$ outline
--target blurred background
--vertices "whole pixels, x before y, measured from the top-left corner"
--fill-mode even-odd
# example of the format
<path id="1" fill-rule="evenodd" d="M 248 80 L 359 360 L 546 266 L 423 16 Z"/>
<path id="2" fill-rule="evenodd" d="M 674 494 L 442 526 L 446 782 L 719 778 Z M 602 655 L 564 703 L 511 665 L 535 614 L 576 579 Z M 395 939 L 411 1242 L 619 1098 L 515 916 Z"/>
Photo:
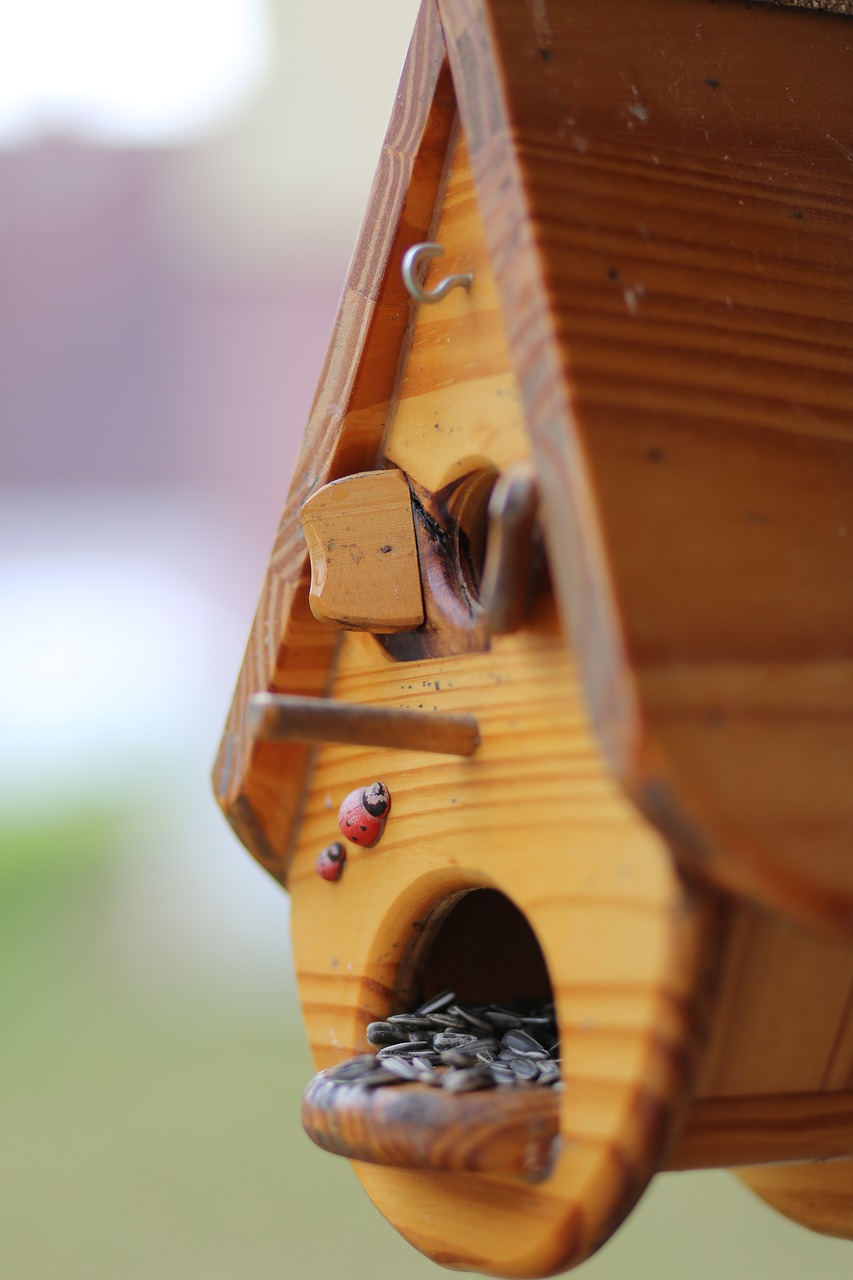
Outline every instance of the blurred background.
<path id="1" fill-rule="evenodd" d="M 207 781 L 414 20 L 416 0 L 306 5 L 284 0 L 0 0 L 0 1141 L 0 1275 L 5 1280 L 226 1280 L 231 1277 L 432 1276 L 445 1274 L 407 1247 L 367 1202 L 347 1164 L 318 1153 L 301 1134 L 298 1098 L 311 1070 L 293 986 L 285 896 L 243 852 L 216 810 Z M 584 1270 L 589 1279 L 672 1277 L 850 1276 L 851 1246 L 810 1235 L 770 1212 L 725 1173 L 661 1177 L 625 1228 Z"/>

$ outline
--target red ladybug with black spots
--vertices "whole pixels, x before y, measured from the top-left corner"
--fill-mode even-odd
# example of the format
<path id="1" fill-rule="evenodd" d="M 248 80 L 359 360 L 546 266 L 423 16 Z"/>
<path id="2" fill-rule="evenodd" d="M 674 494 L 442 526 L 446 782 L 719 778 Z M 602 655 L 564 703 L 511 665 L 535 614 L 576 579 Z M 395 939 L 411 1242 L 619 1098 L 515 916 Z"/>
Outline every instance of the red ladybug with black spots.
<path id="1" fill-rule="evenodd" d="M 376 781 L 365 788 L 358 788 L 350 793 L 341 804 L 338 816 L 339 825 L 343 835 L 351 842 L 365 848 L 374 846 L 382 836 L 391 803 L 390 793 L 384 783 Z"/>
<path id="2" fill-rule="evenodd" d="M 341 877 L 346 860 L 346 852 L 344 846 L 339 842 L 334 842 L 322 850 L 316 862 L 316 869 L 319 875 L 326 880 L 331 881 L 337 880 Z"/>

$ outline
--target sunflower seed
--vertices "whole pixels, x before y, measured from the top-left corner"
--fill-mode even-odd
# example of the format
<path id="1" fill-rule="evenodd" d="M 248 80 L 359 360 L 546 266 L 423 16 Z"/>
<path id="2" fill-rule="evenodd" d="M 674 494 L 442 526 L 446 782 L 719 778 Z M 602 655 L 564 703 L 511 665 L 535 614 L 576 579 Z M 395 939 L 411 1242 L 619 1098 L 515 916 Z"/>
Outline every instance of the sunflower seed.
<path id="1" fill-rule="evenodd" d="M 381 1061 L 382 1069 L 400 1077 L 401 1079 L 411 1081 L 416 1080 L 418 1076 L 417 1068 L 406 1059 L 399 1056 L 384 1057 Z"/>
<path id="2" fill-rule="evenodd" d="M 417 1051 L 417 1054 L 407 1060 L 412 1061 L 423 1061 L 430 1065 L 439 1065 L 441 1061 L 441 1057 L 440 1053 L 430 1048 Z"/>
<path id="3" fill-rule="evenodd" d="M 391 1085 L 396 1085 L 404 1083 L 403 1079 L 399 1076 L 392 1073 L 383 1067 L 380 1067 L 358 1079 L 355 1083 L 360 1087 L 371 1089 Z"/>
<path id="4" fill-rule="evenodd" d="M 431 1062 L 424 1058 L 419 1056 L 413 1060 L 411 1065 L 417 1070 L 417 1077 L 420 1082 L 436 1086 L 441 1085 L 443 1077 L 443 1073 L 435 1069 Z"/>
<path id="5" fill-rule="evenodd" d="M 493 1088 L 565 1087 L 562 1082 L 559 1044 L 554 1006 L 527 999 L 488 1005 L 459 1002 L 449 989 L 428 998 L 413 1013 L 400 1013 L 367 1025 L 367 1040 L 378 1052 L 356 1056 L 325 1072 L 327 1087 L 342 1083 L 373 1089 L 390 1084 L 420 1083 L 443 1086 L 451 1093 Z"/>
<path id="6" fill-rule="evenodd" d="M 431 1046 L 429 1041 L 425 1040 L 414 1041 L 408 1041 L 392 1045 L 385 1046 L 379 1050 L 376 1056 L 380 1058 L 399 1055 L 407 1056 L 410 1054 L 414 1055 L 421 1050 L 429 1050 Z"/>
<path id="7" fill-rule="evenodd" d="M 518 1078 L 508 1063 L 499 1062 L 495 1062 L 490 1065 L 490 1070 L 495 1083 L 499 1086 L 515 1085 Z"/>
<path id="8" fill-rule="evenodd" d="M 369 1044 L 380 1046 L 396 1043 L 399 1038 L 399 1031 L 390 1023 L 386 1021 L 375 1021 L 368 1024 L 366 1035 Z"/>
<path id="9" fill-rule="evenodd" d="M 490 1068 L 485 1066 L 478 1066 L 469 1068 L 451 1069 L 444 1075 L 443 1086 L 451 1092 L 464 1092 L 478 1090 L 493 1087 L 494 1083 Z"/>
<path id="10" fill-rule="evenodd" d="M 539 1084 L 546 1085 L 556 1084 L 560 1079 L 560 1069 L 558 1063 L 550 1060 L 539 1063 L 539 1073 L 537 1079 Z"/>
<path id="11" fill-rule="evenodd" d="M 509 1064 L 516 1077 L 522 1080 L 532 1080 L 537 1078 L 539 1074 L 539 1066 L 537 1062 L 530 1059 L 530 1058 L 519 1055 L 513 1058 Z"/>
<path id="12" fill-rule="evenodd" d="M 471 1053 L 464 1048 L 452 1048 L 441 1052 L 440 1057 L 440 1061 L 444 1064 L 455 1067 L 466 1067 L 475 1065 L 477 1061 L 477 1055 Z"/>
<path id="13" fill-rule="evenodd" d="M 448 1009 L 448 1014 L 459 1017 L 463 1023 L 473 1027 L 477 1030 L 488 1034 L 493 1031 L 493 1026 L 481 1016 L 479 1009 L 475 1010 L 470 1008 L 456 1005 Z"/>
<path id="14" fill-rule="evenodd" d="M 515 1053 L 534 1058 L 548 1058 L 548 1050 L 524 1030 L 511 1029 L 505 1033 L 502 1039 L 503 1046 Z"/>
<path id="15" fill-rule="evenodd" d="M 484 1016 L 493 1026 L 500 1030 L 505 1030 L 511 1028 L 518 1028 L 522 1026 L 522 1020 L 518 1015 L 507 1010 L 495 1007 L 487 1010 Z"/>
<path id="16" fill-rule="evenodd" d="M 448 1031 L 443 1031 L 435 1034 L 432 1039 L 433 1046 L 436 1050 L 441 1051 L 447 1049 L 458 1048 L 463 1047 L 474 1042 L 478 1038 L 472 1033 L 460 1033 Z"/>
<path id="17" fill-rule="evenodd" d="M 327 1079 L 339 1081 L 351 1081 L 375 1069 L 376 1057 L 372 1054 L 365 1054 L 345 1060 L 327 1069 Z"/>
<path id="18" fill-rule="evenodd" d="M 460 1016 L 447 1013 L 438 1012 L 429 1015 L 429 1020 L 430 1024 L 436 1027 L 452 1029 L 458 1031 L 464 1031 L 468 1028 L 464 1020 Z"/>
<path id="19" fill-rule="evenodd" d="M 446 990 L 425 1001 L 415 1012 L 415 1016 L 421 1017 L 425 1017 L 430 1014 L 442 1011 L 455 1001 L 456 997 L 454 992 L 450 990 Z"/>

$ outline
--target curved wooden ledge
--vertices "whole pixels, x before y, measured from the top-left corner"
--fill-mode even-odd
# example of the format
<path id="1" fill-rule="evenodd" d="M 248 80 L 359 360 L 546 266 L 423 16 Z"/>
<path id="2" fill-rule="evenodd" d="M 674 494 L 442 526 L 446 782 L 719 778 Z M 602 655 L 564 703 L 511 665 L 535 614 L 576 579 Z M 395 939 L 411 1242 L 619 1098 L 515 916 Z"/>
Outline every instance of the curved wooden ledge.
<path id="1" fill-rule="evenodd" d="M 350 1159 L 383 1166 L 441 1172 L 496 1173 L 523 1176 L 531 1181 L 546 1176 L 559 1149 L 561 1091 L 552 1088 L 502 1089 L 455 1095 L 421 1084 L 393 1085 L 373 1090 L 333 1079 L 323 1070 L 310 1081 L 303 1097 L 302 1122 L 306 1133 L 321 1149 Z M 696 1099 L 676 1143 L 662 1167 L 669 1171 L 736 1166 L 762 1166 L 853 1157 L 853 1092 Z M 771 1202 L 778 1181 L 781 1197 L 788 1181 L 758 1172 L 745 1178 L 749 1186 Z M 792 1179 L 795 1186 L 809 1179 L 803 1172 Z"/>
<path id="2" fill-rule="evenodd" d="M 387 1166 L 449 1172 L 508 1173 L 535 1179 L 547 1173 L 559 1132 L 559 1096 L 550 1088 L 488 1090 L 459 1096 L 422 1084 L 393 1085 L 373 1090 L 330 1079 L 325 1071 L 314 1076 L 303 1095 L 302 1122 L 307 1135 L 324 1150 L 356 1160 Z"/>

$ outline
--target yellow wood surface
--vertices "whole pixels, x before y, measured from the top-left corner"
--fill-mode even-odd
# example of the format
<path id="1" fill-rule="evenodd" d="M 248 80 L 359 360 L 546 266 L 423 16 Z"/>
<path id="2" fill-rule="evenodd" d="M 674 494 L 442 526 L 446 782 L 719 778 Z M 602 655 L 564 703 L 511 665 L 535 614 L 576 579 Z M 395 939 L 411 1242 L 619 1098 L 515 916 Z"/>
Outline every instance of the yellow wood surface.
<path id="1" fill-rule="evenodd" d="M 853 574 L 853 196 L 847 135 L 853 110 L 853 50 L 845 20 L 772 7 L 700 1 L 577 0 L 545 9 L 508 0 L 438 0 L 481 212 L 542 487 L 543 517 L 555 590 L 575 644 L 594 721 L 616 772 L 693 871 L 825 929 L 853 939 L 853 614 L 850 591 Z"/>
<path id="2" fill-rule="evenodd" d="M 725 936 L 711 883 L 742 891 L 814 926 L 850 936 L 850 604 L 842 589 L 850 566 L 838 524 L 849 497 L 847 251 L 838 147 L 822 136 L 814 175 L 808 150 L 791 154 L 778 84 L 800 48 L 778 21 L 805 22 L 826 75 L 800 70 L 803 129 L 845 104 L 853 80 L 804 15 L 760 15 L 767 48 L 732 6 L 663 0 L 640 25 L 629 2 L 602 9 L 584 0 L 536 16 L 536 6 L 441 2 L 464 128 L 446 159 L 452 111 L 434 12 L 426 7 L 384 174 L 400 159 L 407 179 L 382 183 L 347 294 L 217 765 L 217 790 L 233 824 L 259 859 L 284 880 L 292 838 L 293 939 L 306 1025 L 319 1068 L 365 1048 L 366 1023 L 406 1004 L 419 989 L 419 941 L 432 932 L 437 903 L 477 887 L 502 891 L 521 909 L 541 944 L 556 999 L 567 1077 L 551 1176 L 533 1186 L 508 1176 L 358 1168 L 363 1184 L 387 1217 L 426 1254 L 451 1266 L 531 1277 L 581 1261 L 627 1214 L 685 1120 L 697 1072 L 703 1107 L 728 1123 L 752 1159 L 760 1151 L 762 1116 L 804 1115 L 820 1091 L 851 1089 L 850 954 L 746 909 L 733 910 Z M 444 526 L 421 567 L 426 625 L 387 642 L 348 632 L 338 642 L 309 612 L 305 557 L 296 530 L 301 505 L 318 484 L 389 461 L 406 472 L 426 514 L 415 519 L 420 556 L 436 510 L 475 542 L 490 476 L 528 457 L 533 435 L 558 613 L 572 624 L 571 651 L 547 587 L 520 632 L 491 639 L 474 578 L 464 583 Z M 243 717 L 248 696 L 266 688 L 415 710 L 475 713 L 483 744 L 468 760 L 359 746 L 294 747 L 246 740 Z M 313 869 L 318 851 L 337 836 L 336 807 L 347 792 L 380 778 L 391 788 L 393 812 L 375 850 L 352 849 L 341 881 L 322 881 Z M 427 272 L 427 288 L 447 272 L 474 271 L 474 285 L 433 307 L 409 308 L 396 275 L 403 248 L 430 235 L 448 250 Z M 704 49 L 723 61 L 741 97 L 690 79 L 684 119 L 674 109 L 680 41 L 700 8 L 713 33 Z M 516 961 L 486 929 L 485 961 L 472 943 L 444 960 L 444 975 L 474 963 L 482 986 L 499 997 Z M 665 841 L 625 798 L 619 775 L 705 888 L 675 872 Z M 723 970 L 712 1038 L 702 1050 L 716 970 Z M 660 22 L 672 56 L 655 61 Z M 748 116 L 752 82 L 765 115 Z M 596 727 L 592 734 L 580 690 L 581 673 Z M 385 194 L 394 226 L 380 227 Z M 651 96 L 647 58 L 661 77 Z"/>
<path id="3" fill-rule="evenodd" d="M 449 156 L 432 236 L 445 247 L 445 256 L 429 263 L 424 285 L 432 289 L 446 274 L 471 271 L 474 281 L 469 290 L 455 289 L 440 303 L 415 306 L 410 346 L 402 364 L 384 447 L 385 456 L 434 493 L 468 473 L 487 466 L 500 470 L 531 454 L 521 399 L 505 337 L 503 318 L 476 197 L 465 135 L 458 130 Z"/>
<path id="4" fill-rule="evenodd" d="M 816 1093 L 745 1095 L 694 1099 L 678 1139 L 665 1164 L 667 1171 L 742 1165 L 747 1166 L 820 1160 L 832 1160 L 853 1155 L 853 1091 Z"/>
<path id="5" fill-rule="evenodd" d="M 359 1176 L 382 1212 L 422 1250 L 454 1265 L 518 1276 L 538 1274 L 580 1260 L 628 1211 L 661 1157 L 670 1125 L 680 1114 L 701 1038 L 702 1015 L 716 950 L 713 911 L 684 886 L 659 838 L 633 812 L 607 774 L 582 710 L 576 676 L 547 598 L 542 599 L 532 628 L 496 639 L 490 651 L 395 665 L 387 660 L 373 638 L 345 633 L 332 694 L 338 698 L 392 706 L 475 712 L 483 742 L 470 761 L 404 753 L 321 747 L 313 769 L 289 883 L 293 899 L 292 929 L 300 996 L 317 1067 L 323 1067 L 366 1048 L 365 1025 L 406 1000 L 412 977 L 401 960 L 429 906 L 458 890 L 486 885 L 503 891 L 523 911 L 542 947 L 554 987 L 569 1083 L 561 1106 L 561 1139 L 552 1175 L 536 1186 L 497 1176 L 423 1173 L 359 1166 Z M 347 791 L 380 776 L 392 793 L 392 811 L 376 850 L 351 849 L 342 880 L 329 885 L 313 869 L 318 851 L 336 835 L 336 808 Z M 494 955 L 484 960 L 486 970 L 497 968 Z M 500 939 L 483 940 L 498 950 Z"/>
<path id="6" fill-rule="evenodd" d="M 311 562 L 310 607 L 317 620 L 345 628 L 381 633 L 413 629 L 425 621 L 410 491 L 401 470 L 392 468 L 349 475 L 318 489 L 302 506 L 301 523 Z"/>
<path id="7" fill-rule="evenodd" d="M 551 621 L 548 596 L 539 601 L 538 628 L 497 640 L 481 634 L 478 652 L 454 655 L 453 647 L 428 660 L 391 665 L 369 638 L 345 638 L 332 692 L 339 699 L 476 711 L 484 739 L 475 761 L 420 768 L 416 753 L 400 761 L 328 748 L 318 753 L 292 877 L 295 946 L 306 1019 L 319 1067 L 364 1047 L 363 1026 L 403 1001 L 409 972 L 399 969 L 400 951 L 430 903 L 467 884 L 498 885 L 522 908 L 542 942 L 558 999 L 569 1086 L 560 1109 L 561 1150 L 550 1178 L 533 1188 L 506 1177 L 357 1166 L 364 1185 L 387 1217 L 428 1255 L 453 1265 L 523 1276 L 577 1261 L 617 1223 L 662 1157 L 663 1115 L 679 1116 L 687 1126 L 671 1157 L 676 1167 L 837 1153 L 845 1140 L 831 1131 L 841 1102 L 823 1103 L 820 1090 L 850 1088 L 849 1007 L 853 966 L 850 951 L 745 908 L 735 911 L 722 957 L 723 975 L 710 1045 L 701 1059 L 701 1092 L 692 1129 L 685 1088 L 671 1074 L 675 1058 L 696 1063 L 699 1040 L 650 988 L 642 993 L 662 916 L 659 904 L 640 937 L 617 882 L 634 845 L 645 849 L 627 880 L 664 869 L 665 851 L 612 786 L 583 716 L 573 666 Z M 429 286 L 445 271 L 474 271 L 474 285 L 434 307 L 418 307 L 390 416 L 384 451 L 421 489 L 435 493 L 476 470 L 505 469 L 529 454 L 470 173 L 464 135 L 453 145 L 434 237 L 447 246 L 447 257 L 430 267 Z M 359 852 L 332 898 L 311 870 L 339 796 L 362 780 L 358 769 L 391 785 L 395 807 L 377 859 Z M 688 983 L 700 1022 L 708 987 L 697 952 L 692 954 Z M 637 1126 L 624 1106 L 651 1089 L 656 1121 Z M 660 1016 L 679 1045 L 662 1056 L 652 1026 Z M 592 819 L 587 805 L 602 783 L 611 799 Z M 346 942 L 324 960 L 325 934 Z M 630 1174 L 613 1179 L 613 1151 Z M 615 901 L 594 903 L 593 883 Z M 502 766 L 491 754 L 504 733 Z M 556 846 L 559 871 L 542 851 Z M 673 928 L 671 897 L 662 917 Z M 428 615 L 433 583 L 424 581 Z M 330 972 L 345 965 L 343 982 Z M 359 875 L 365 889 L 347 887 Z"/>
<path id="8" fill-rule="evenodd" d="M 560 1130 L 560 1095 L 554 1088 L 511 1089 L 456 1095 L 420 1083 L 372 1090 L 332 1081 L 323 1070 L 312 1079 L 303 1096 L 302 1125 L 318 1147 L 350 1159 L 399 1168 L 462 1172 L 495 1172 L 542 1176 L 549 1171 L 554 1141 Z M 840 1092 L 760 1095 L 693 1099 L 675 1143 L 662 1167 L 669 1171 L 853 1158 L 853 1091 Z"/>
<path id="9" fill-rule="evenodd" d="M 699 1096 L 733 1097 L 738 1095 L 810 1093 L 853 1089 L 853 948 L 818 937 L 791 923 L 743 903 L 735 909 L 729 930 L 710 1042 L 704 1056 L 697 1087 Z"/>
<path id="10" fill-rule="evenodd" d="M 853 1161 L 839 1161 L 819 1164 L 807 1163 L 785 1166 L 770 1166 L 738 1171 L 738 1175 L 747 1186 L 775 1209 L 803 1226 L 827 1235 L 853 1240 Z"/>

